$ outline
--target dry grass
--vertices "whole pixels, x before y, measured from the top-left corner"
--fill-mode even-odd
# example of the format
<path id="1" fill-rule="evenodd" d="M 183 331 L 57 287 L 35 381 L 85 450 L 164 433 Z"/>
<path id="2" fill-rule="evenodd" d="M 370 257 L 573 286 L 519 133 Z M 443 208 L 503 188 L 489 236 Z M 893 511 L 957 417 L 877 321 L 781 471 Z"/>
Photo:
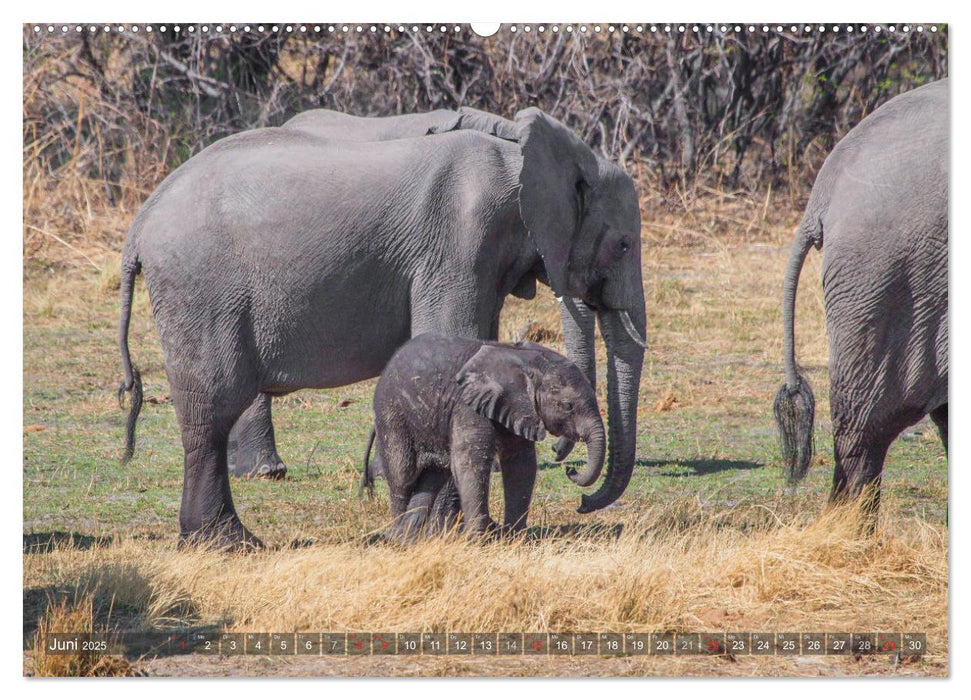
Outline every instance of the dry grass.
<path id="1" fill-rule="evenodd" d="M 83 653 L 71 654 L 46 654 L 41 651 L 47 647 L 50 636 L 55 633 L 85 634 L 109 631 L 105 626 L 95 627 L 94 595 L 79 593 L 74 600 L 63 599 L 50 605 L 45 614 L 38 622 L 38 627 L 31 656 L 31 675 L 42 677 L 83 677 L 128 676 L 136 675 L 135 666 L 122 656 Z"/>
<path id="2" fill-rule="evenodd" d="M 926 631 L 930 656 L 940 662 L 947 656 L 947 530 L 920 521 L 883 518 L 874 537 L 860 537 L 862 515 L 856 507 L 829 511 L 808 523 L 798 518 L 782 520 L 761 509 L 709 511 L 693 502 L 654 506 L 616 533 L 596 529 L 560 537 L 481 544 L 458 537 L 431 540 L 409 548 L 366 544 L 359 538 L 301 549 L 283 549 L 255 555 L 230 555 L 201 551 L 184 551 L 132 541 L 84 551 L 68 548 L 25 557 L 25 587 L 86 590 L 95 606 L 111 605 L 133 612 L 146 629 L 183 624 L 217 624 L 229 631 L 500 631 L 504 630 L 641 632 L 664 631 Z M 42 630 L 68 621 L 61 612 L 44 621 Z M 78 620 L 90 625 L 90 605 Z"/>

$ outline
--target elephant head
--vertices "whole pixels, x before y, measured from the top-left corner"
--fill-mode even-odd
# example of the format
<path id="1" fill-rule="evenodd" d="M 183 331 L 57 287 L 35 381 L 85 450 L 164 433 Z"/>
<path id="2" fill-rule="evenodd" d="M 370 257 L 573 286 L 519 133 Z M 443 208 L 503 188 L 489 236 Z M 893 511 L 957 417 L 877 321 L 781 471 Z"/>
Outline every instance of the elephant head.
<path id="1" fill-rule="evenodd" d="M 571 468 L 566 473 L 579 486 L 590 486 L 600 475 L 604 464 L 606 437 L 594 390 L 579 369 L 567 359 L 545 348 L 529 343 L 513 345 L 484 345 L 461 369 L 454 377 L 460 387 L 459 398 L 479 414 L 499 423 L 518 436 L 534 442 L 543 440 L 547 433 L 585 442 L 588 448 L 587 466 L 580 473 Z"/>
<path id="2" fill-rule="evenodd" d="M 594 318 L 598 319 L 607 348 L 609 459 L 606 476 L 596 494 L 584 495 L 579 512 L 590 512 L 610 505 L 624 492 L 632 475 L 635 453 L 636 415 L 640 377 L 646 345 L 646 318 L 641 271 L 640 211 L 632 179 L 618 167 L 600 158 L 569 129 L 537 108 L 520 111 L 515 117 L 523 161 L 520 177 L 520 215 L 544 263 L 546 281 L 560 300 L 568 353 L 595 387 Z M 557 455 L 563 457 L 570 447 L 559 447 Z"/>

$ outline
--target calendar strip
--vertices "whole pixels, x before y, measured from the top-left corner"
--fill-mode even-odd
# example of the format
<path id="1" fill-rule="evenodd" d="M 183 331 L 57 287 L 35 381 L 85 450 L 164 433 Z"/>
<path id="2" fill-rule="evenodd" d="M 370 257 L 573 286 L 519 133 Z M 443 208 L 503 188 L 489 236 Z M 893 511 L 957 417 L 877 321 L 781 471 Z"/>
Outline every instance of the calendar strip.
<path id="1" fill-rule="evenodd" d="M 799 655 L 842 656 L 889 655 L 920 657 L 926 655 L 926 634 L 893 632 L 829 633 L 805 632 L 606 633 L 494 632 L 406 633 L 378 632 L 258 633 L 203 631 L 166 633 L 120 633 L 111 635 L 55 633 L 48 636 L 45 652 L 49 654 L 130 654 L 166 656 L 179 654 L 300 656 L 340 657 L 361 655 L 444 656 L 692 656 L 747 655 L 790 656 Z"/>

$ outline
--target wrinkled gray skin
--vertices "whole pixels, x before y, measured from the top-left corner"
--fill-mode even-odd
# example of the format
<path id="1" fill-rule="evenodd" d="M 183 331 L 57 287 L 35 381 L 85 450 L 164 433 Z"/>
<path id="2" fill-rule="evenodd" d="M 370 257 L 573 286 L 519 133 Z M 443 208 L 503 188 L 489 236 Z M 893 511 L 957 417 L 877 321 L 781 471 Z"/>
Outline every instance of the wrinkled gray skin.
<path id="1" fill-rule="evenodd" d="M 484 111 L 463 107 L 455 111 L 442 109 L 429 112 L 383 117 L 361 117 L 325 109 L 309 110 L 296 115 L 283 124 L 282 128 L 304 130 L 325 138 L 350 141 L 381 141 L 408 138 L 457 130 L 476 130 L 507 140 L 518 141 L 518 130 L 515 122 Z"/>
<path id="2" fill-rule="evenodd" d="M 900 432 L 930 413 L 947 447 L 948 363 L 948 288 L 947 283 L 949 98 L 948 81 L 944 79 L 896 97 L 872 113 L 842 139 L 824 163 L 815 183 L 792 250 L 784 285 L 784 317 L 786 380 L 776 399 L 775 412 L 783 433 L 784 458 L 791 479 L 804 477 L 812 456 L 813 392 L 796 367 L 794 351 L 794 303 L 800 270 L 810 246 L 823 249 L 822 275 L 829 342 L 830 396 L 836 463 L 830 500 L 834 503 L 858 496 L 868 486 L 867 506 L 878 507 L 880 480 L 887 449 Z"/>
<path id="3" fill-rule="evenodd" d="M 462 129 L 478 130 L 507 140 L 518 141 L 518 132 L 515 122 L 476 109 L 462 108 L 458 111 L 444 110 L 387 117 L 360 117 L 324 109 L 311 110 L 300 113 L 283 124 L 282 128 L 302 130 L 322 138 L 358 142 L 380 141 L 410 138 Z M 230 434 L 228 456 L 230 473 L 236 476 L 278 479 L 286 476 L 287 468 L 277 452 L 271 414 L 271 397 L 261 393 L 239 419 Z M 531 298 L 535 295 L 535 278 L 529 277 L 522 288 L 513 289 L 513 295 Z M 556 456 L 558 461 L 566 457 L 572 447 L 562 440 L 557 446 Z M 581 353 L 582 349 L 571 347 L 568 352 Z M 381 466 L 376 464 L 376 472 L 381 473 Z M 358 352 L 367 352 L 363 347 Z"/>
<path id="4" fill-rule="evenodd" d="M 500 310 L 506 295 L 544 281 L 558 295 L 595 310 L 607 348 L 609 442 L 606 474 L 597 492 L 582 497 L 584 513 L 610 505 L 625 490 L 633 470 L 638 389 L 644 351 L 645 315 L 640 259 L 639 210 L 632 180 L 617 167 L 600 159 L 567 128 L 535 108 L 516 114 L 518 144 L 468 129 L 393 141 L 356 143 L 328 140 L 302 129 L 270 128 L 241 133 L 213 144 L 172 173 L 146 202 L 130 229 L 122 260 L 120 343 L 127 390 L 137 394 L 138 376 L 128 354 L 127 335 L 135 274 L 143 270 L 161 340 L 172 398 L 182 432 L 185 460 L 180 526 L 183 539 L 213 541 L 232 547 L 261 544 L 238 520 L 228 483 L 227 448 L 230 429 L 260 395 L 275 396 L 302 389 L 340 386 L 378 375 L 397 348 L 413 336 L 428 331 L 467 337 L 496 337 Z M 588 314 L 576 320 L 565 310 L 566 333 L 581 336 L 592 359 L 593 329 Z"/>
<path id="5" fill-rule="evenodd" d="M 392 520 L 388 535 L 395 540 L 409 540 L 422 533 L 429 523 L 429 514 L 450 473 L 459 494 L 465 532 L 477 533 L 501 530 L 489 515 L 488 496 L 492 466 L 497 457 L 501 468 L 505 508 L 502 531 L 517 532 L 525 528 L 537 470 L 535 444 L 548 433 L 588 444 L 588 463 L 582 471 L 566 470 L 571 479 L 580 486 L 591 486 L 600 475 L 605 459 L 606 437 L 594 390 L 578 367 L 565 357 L 534 343 L 503 344 L 425 333 L 406 343 L 390 360 L 377 385 L 374 397 L 375 431 L 389 486 Z"/>

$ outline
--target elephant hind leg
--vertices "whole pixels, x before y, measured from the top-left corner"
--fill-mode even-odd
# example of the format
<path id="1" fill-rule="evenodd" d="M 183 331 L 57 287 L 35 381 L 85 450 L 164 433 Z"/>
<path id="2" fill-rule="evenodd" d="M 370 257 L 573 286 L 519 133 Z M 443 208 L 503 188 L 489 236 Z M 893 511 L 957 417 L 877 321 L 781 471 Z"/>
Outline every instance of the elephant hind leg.
<path id="1" fill-rule="evenodd" d="M 380 424 L 377 427 L 377 453 L 385 467 L 386 477 L 388 484 L 392 523 L 389 528 L 389 535 L 394 539 L 401 539 L 402 530 L 409 522 L 407 515 L 419 476 L 417 455 L 405 439 L 394 430 L 384 430 Z"/>
<path id="2" fill-rule="evenodd" d="M 459 494 L 450 472 L 446 472 L 444 482 L 438 492 L 430 509 L 428 522 L 425 529 L 430 533 L 443 534 L 458 528 L 460 524 L 461 507 Z"/>
<path id="3" fill-rule="evenodd" d="M 936 426 L 946 453 L 948 449 L 948 404 L 946 403 L 930 412 L 930 417 Z"/>
<path id="4" fill-rule="evenodd" d="M 427 532 L 426 526 L 437 496 L 448 478 L 448 472 L 442 469 L 431 468 L 423 470 L 414 485 L 414 489 L 403 514 L 397 516 L 389 529 L 388 535 L 391 539 L 401 542 L 413 542 Z"/>
<path id="5" fill-rule="evenodd" d="M 835 467 L 832 488 L 829 501 L 834 505 L 850 501 L 863 495 L 865 499 L 863 506 L 867 511 L 875 514 L 879 507 L 881 477 L 887 452 L 896 434 L 872 436 L 862 432 L 852 431 L 844 431 L 834 434 Z"/>
<path id="6" fill-rule="evenodd" d="M 226 392 L 199 391 L 173 382 L 171 394 L 181 430 L 184 452 L 184 478 L 180 516 L 180 543 L 185 544 L 203 544 L 237 550 L 260 548 L 264 544 L 241 524 L 235 509 L 229 483 L 227 458 L 228 436 L 233 425 L 252 397 Z"/>
<path id="7" fill-rule="evenodd" d="M 283 479 L 287 472 L 287 468 L 277 452 L 271 414 L 271 405 L 272 399 L 268 394 L 260 393 L 250 406 L 239 417 L 230 434 L 228 458 L 230 472 L 233 476 L 247 478 Z"/>

